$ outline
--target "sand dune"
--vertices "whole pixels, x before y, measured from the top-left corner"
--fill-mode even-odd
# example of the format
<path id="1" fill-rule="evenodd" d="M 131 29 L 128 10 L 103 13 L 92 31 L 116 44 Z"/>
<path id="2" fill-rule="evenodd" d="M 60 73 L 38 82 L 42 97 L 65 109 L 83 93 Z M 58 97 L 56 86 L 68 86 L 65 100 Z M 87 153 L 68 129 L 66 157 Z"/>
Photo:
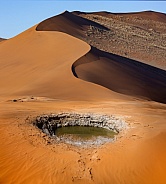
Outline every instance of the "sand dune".
<path id="1" fill-rule="evenodd" d="M 84 30 L 86 30 L 89 25 L 94 26 L 103 29 L 108 30 L 108 28 L 106 28 L 103 26 L 99 24 L 89 20 L 83 18 L 75 15 L 67 11 L 65 11 L 65 12 L 57 16 L 53 17 L 50 18 L 45 20 L 39 24 L 36 28 L 37 31 L 58 31 L 66 33 L 77 37 L 82 36 Z"/>
<path id="2" fill-rule="evenodd" d="M 90 52 L 81 58 L 73 64 L 73 70 L 76 77 L 98 84 L 116 92 L 141 98 L 149 100 L 157 101 L 162 103 L 166 103 L 166 71 L 136 61 L 126 58 L 109 53 L 104 52 L 99 50 L 93 47 Z"/>
<path id="3" fill-rule="evenodd" d="M 31 29 L 12 39 L 1 45 L 0 53 L 1 59 L 0 61 L 1 67 L 0 77 L 4 79 L 0 81 L 1 89 L 1 96 L 7 96 L 11 95 L 22 96 L 32 95 L 37 96 L 43 96 L 51 98 L 69 99 L 78 100 L 98 98 L 102 98 L 104 99 L 111 98 L 111 94 L 109 90 L 107 90 L 77 79 L 73 76 L 71 68 L 74 61 L 89 51 L 90 48 L 89 45 L 79 40 L 64 33 L 56 32 L 36 32 L 35 27 Z"/>
<path id="4" fill-rule="evenodd" d="M 94 26 L 97 33 L 110 31 L 108 28 L 93 21 L 78 16 L 68 12 L 65 12 L 60 15 L 51 18 L 44 21 L 15 37 L 0 43 L 0 133 L 0 183 L 5 184 L 37 183 L 60 184 L 80 183 L 98 184 L 102 183 L 125 184 L 135 183 L 142 184 L 162 184 L 166 183 L 165 169 L 166 169 L 166 125 L 165 121 L 166 107 L 166 71 L 131 59 L 117 55 L 103 51 L 93 47 L 88 43 L 91 41 L 96 41 L 95 37 L 88 37 L 87 31 L 92 31 L 92 26 Z M 78 147 L 62 144 L 50 144 L 50 138 L 32 126 L 31 121 L 32 117 L 42 114 L 61 112 L 65 111 L 83 113 L 92 113 L 113 115 L 120 116 L 128 122 L 129 129 L 119 134 L 115 142 L 106 144 L 99 147 L 86 148 Z M 165 19 L 163 14 L 148 12 L 135 14 L 142 20 L 151 17 L 152 19 L 159 20 Z M 127 21 L 132 24 L 132 14 L 125 14 L 129 19 Z M 102 38 L 97 38 L 98 43 Z M 101 42 L 101 46 L 105 43 Z"/>
<path id="5" fill-rule="evenodd" d="M 152 18 L 150 19 L 141 18 L 141 15 L 145 12 L 137 13 L 139 17 L 128 14 L 117 15 L 110 13 L 101 13 L 103 12 L 95 13 L 89 13 L 73 12 L 71 13 L 66 11 L 58 16 L 52 17 L 42 22 L 37 26 L 36 31 L 57 31 L 64 32 L 80 39 L 86 42 L 92 46 L 104 51 L 112 53 L 148 64 L 166 70 L 166 51 L 165 53 L 166 47 L 165 34 L 166 30 L 165 23 L 160 21 L 153 20 L 153 16 L 148 16 Z M 154 15 L 158 16 L 158 13 L 153 12 Z M 165 16 L 165 14 L 161 14 L 161 17 Z"/>
<path id="6" fill-rule="evenodd" d="M 157 101 L 162 103 L 166 103 L 165 93 L 166 95 L 166 72 L 157 68 L 146 65 L 139 62 L 122 57 L 104 52 L 94 48 L 93 47 L 89 54 L 88 54 L 77 61 L 73 66 L 75 72 L 75 76 L 84 80 L 98 84 L 112 90 L 112 91 L 127 95 L 129 95 L 144 99 Z M 104 27 L 102 27 L 98 24 L 94 22 L 72 14 L 73 13 L 65 12 L 57 17 L 53 17 L 44 21 L 37 26 L 36 31 L 63 31 L 74 36 L 79 37 L 83 31 L 87 29 L 87 26 L 93 26 L 104 29 L 109 30 Z M 152 12 L 143 12 L 135 14 L 147 15 L 152 18 L 150 15 L 153 14 L 160 17 L 158 13 Z M 79 14 L 79 12 L 74 12 L 74 14 Z M 77 30 L 81 28 L 81 32 L 77 31 Z M 162 18 L 165 14 L 161 14 Z M 85 62 L 89 64 L 84 65 Z M 67 26 L 70 25 L 71 27 Z"/>

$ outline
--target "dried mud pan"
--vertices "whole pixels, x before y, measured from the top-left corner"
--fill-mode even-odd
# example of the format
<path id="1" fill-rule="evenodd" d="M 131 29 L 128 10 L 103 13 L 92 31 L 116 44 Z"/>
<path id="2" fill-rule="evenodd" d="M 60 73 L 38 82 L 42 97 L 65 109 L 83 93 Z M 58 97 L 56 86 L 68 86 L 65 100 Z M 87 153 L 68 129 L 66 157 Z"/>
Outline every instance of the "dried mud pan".
<path id="1" fill-rule="evenodd" d="M 40 129 L 42 132 L 56 141 L 56 143 L 61 143 L 61 142 L 69 144 L 78 146 L 97 145 L 101 145 L 105 143 L 114 141 L 116 139 L 116 135 L 122 132 L 128 128 L 128 126 L 126 122 L 122 119 L 118 117 L 116 117 L 112 115 L 110 116 L 106 115 L 92 114 L 86 113 L 88 114 L 68 113 L 57 113 L 59 114 L 41 115 L 36 117 L 33 121 L 33 125 Z M 90 129 L 94 126 L 95 131 L 97 130 L 99 134 L 99 135 L 93 136 L 92 135 L 90 139 L 86 139 L 78 137 L 77 138 L 72 136 L 71 134 L 67 135 L 66 134 L 59 136 L 56 134 L 57 130 L 63 127 L 78 127 L 86 127 Z M 101 131 L 101 135 L 100 136 L 100 131 Z"/>

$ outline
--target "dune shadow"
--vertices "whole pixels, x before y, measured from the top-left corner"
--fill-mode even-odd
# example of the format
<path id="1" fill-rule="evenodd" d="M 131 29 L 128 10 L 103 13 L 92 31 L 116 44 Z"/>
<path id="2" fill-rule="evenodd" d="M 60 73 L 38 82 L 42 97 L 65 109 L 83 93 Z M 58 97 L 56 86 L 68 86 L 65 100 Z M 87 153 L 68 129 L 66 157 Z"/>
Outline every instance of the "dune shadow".
<path id="1" fill-rule="evenodd" d="M 106 52 L 100 50 L 94 47 L 92 47 L 90 51 L 85 55 L 79 59 L 73 64 L 72 69 L 73 75 L 78 78 L 100 85 L 118 93 L 140 98 L 154 101 L 162 103 L 166 103 L 166 71 L 140 62 L 132 59 L 126 58 L 121 56 Z"/>

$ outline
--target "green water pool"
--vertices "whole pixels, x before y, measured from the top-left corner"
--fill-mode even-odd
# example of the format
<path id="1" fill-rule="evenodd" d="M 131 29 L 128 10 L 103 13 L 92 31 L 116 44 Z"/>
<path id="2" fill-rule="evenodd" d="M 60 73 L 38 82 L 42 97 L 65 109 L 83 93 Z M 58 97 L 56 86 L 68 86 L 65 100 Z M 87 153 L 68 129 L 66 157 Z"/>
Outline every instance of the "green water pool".
<path id="1" fill-rule="evenodd" d="M 55 133 L 57 137 L 66 136 L 71 136 L 75 138 L 79 138 L 80 140 L 80 138 L 85 140 L 86 139 L 90 139 L 92 138 L 101 136 L 102 137 L 113 138 L 116 134 L 116 133 L 110 130 L 108 130 L 104 128 L 91 127 L 81 126 L 70 126 L 68 127 L 62 127 L 57 129 Z"/>

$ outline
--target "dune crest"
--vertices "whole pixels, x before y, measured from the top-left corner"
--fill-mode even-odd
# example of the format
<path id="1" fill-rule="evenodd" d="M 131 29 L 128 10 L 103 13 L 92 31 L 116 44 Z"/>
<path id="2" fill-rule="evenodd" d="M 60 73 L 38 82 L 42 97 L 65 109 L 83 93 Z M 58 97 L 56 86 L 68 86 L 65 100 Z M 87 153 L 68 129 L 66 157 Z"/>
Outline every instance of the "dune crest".
<path id="1" fill-rule="evenodd" d="M 37 31 L 58 31 L 66 33 L 71 35 L 74 36 L 78 37 L 83 36 L 84 29 L 85 30 L 86 30 L 88 26 L 94 26 L 103 29 L 107 30 L 109 29 L 97 23 L 79 16 L 73 14 L 67 11 L 65 11 L 65 12 L 61 14 L 50 18 L 43 21 L 44 22 L 39 23 L 37 27 L 36 28 Z"/>

